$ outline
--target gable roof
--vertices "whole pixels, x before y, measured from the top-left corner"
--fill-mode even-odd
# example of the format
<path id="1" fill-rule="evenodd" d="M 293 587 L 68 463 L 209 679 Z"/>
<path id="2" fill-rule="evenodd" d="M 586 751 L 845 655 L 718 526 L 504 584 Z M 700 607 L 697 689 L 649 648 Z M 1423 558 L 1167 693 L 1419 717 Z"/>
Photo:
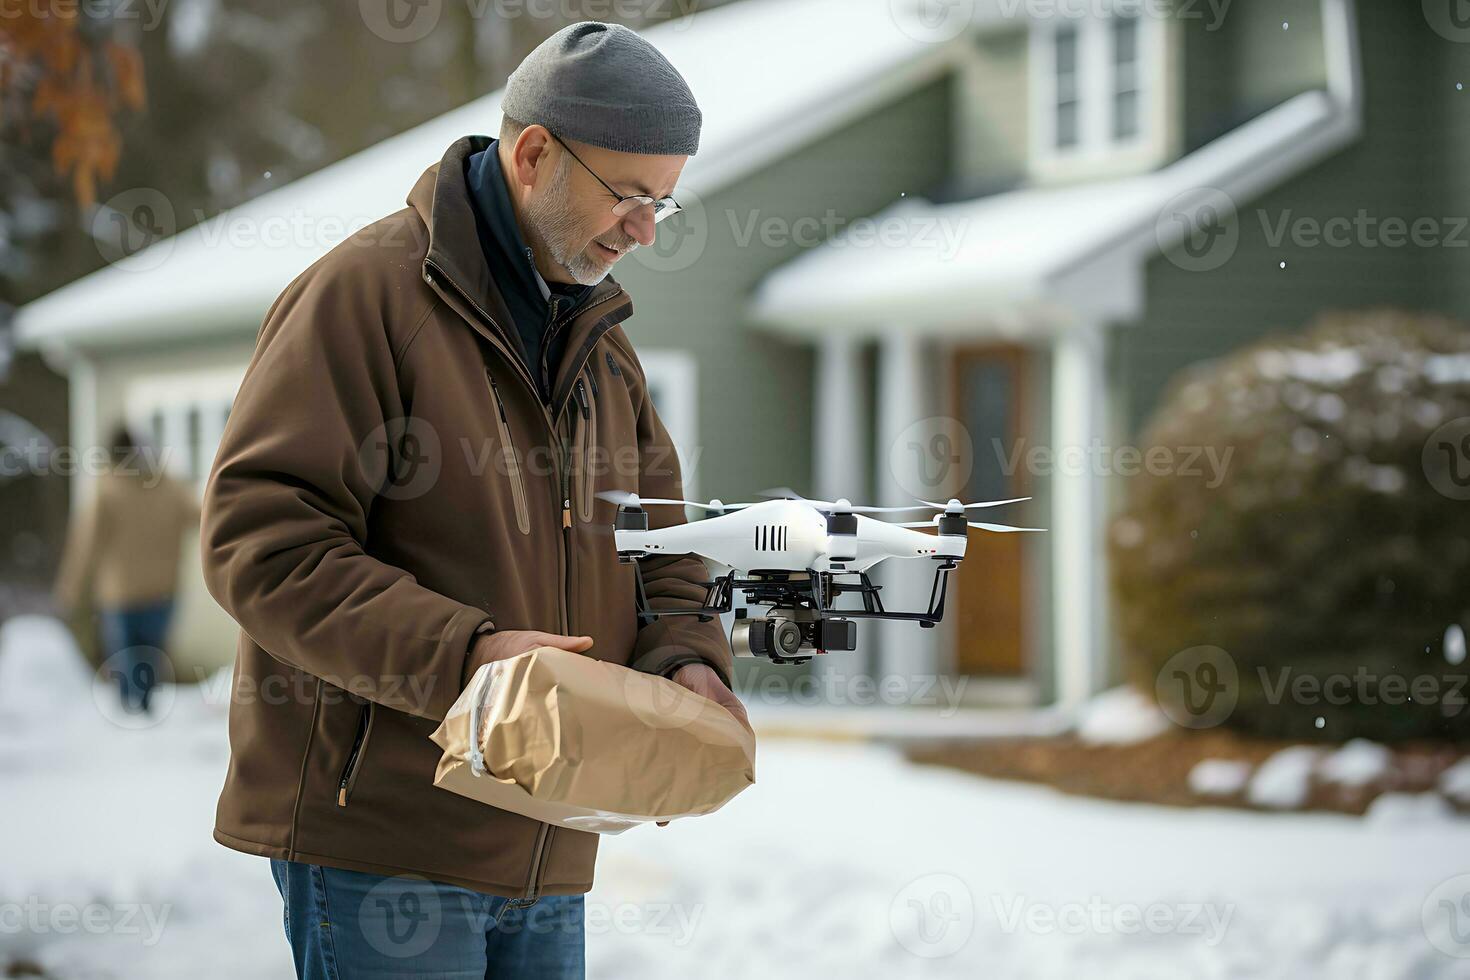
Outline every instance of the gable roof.
<path id="1" fill-rule="evenodd" d="M 876 335 L 899 324 L 921 329 L 1014 332 L 1020 323 L 1060 325 L 1075 315 L 1125 320 L 1140 312 L 1142 264 L 1180 241 L 1186 230 L 1202 230 L 1233 217 L 1233 207 L 1334 152 L 1357 135 L 1357 123 L 1326 92 L 1312 91 L 1297 96 L 1178 161 L 1151 173 L 1062 187 L 1021 189 L 966 201 L 936 205 L 919 198 L 908 198 L 874 216 L 874 228 L 895 231 L 858 246 L 840 236 L 771 271 L 758 285 L 749 308 L 753 320 L 781 332 L 807 336 L 839 331 Z"/>
<path id="2" fill-rule="evenodd" d="M 1213 222 L 1212 212 L 1229 221 L 1234 208 L 1352 143 L 1362 131 L 1361 68 L 1353 0 L 1321 0 L 1326 90 L 1303 92 L 1171 164 L 1151 173 L 1060 187 L 1025 188 L 962 202 L 935 204 L 919 198 L 902 200 L 874 216 L 861 245 L 841 234 L 773 270 L 758 284 L 748 311 L 753 321 L 782 333 L 812 337 L 833 332 L 875 335 L 898 328 L 937 332 L 1018 333 L 1032 327 L 1055 328 L 1079 317 L 1095 320 L 1129 319 L 1141 312 L 1144 264 Z"/>
<path id="3" fill-rule="evenodd" d="M 471 133 L 494 133 L 499 129 L 502 90 L 498 90 L 245 203 L 79 279 L 20 309 L 15 320 L 17 338 L 24 346 L 120 345 L 145 337 L 195 336 L 253 326 L 289 281 L 353 230 L 400 209 L 411 186 L 454 140 Z M 643 34 L 686 76 L 705 116 L 700 152 L 687 163 L 680 186 L 707 195 L 855 118 L 880 102 L 942 73 L 954 60 L 957 42 L 931 43 L 904 18 L 903 5 L 887 0 L 744 0 L 651 27 Z"/>

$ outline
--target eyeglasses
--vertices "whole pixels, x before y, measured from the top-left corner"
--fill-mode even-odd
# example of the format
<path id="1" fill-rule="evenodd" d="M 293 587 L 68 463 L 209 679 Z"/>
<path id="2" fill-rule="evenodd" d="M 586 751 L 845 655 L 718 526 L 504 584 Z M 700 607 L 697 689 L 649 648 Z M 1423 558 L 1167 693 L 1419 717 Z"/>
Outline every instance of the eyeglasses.
<path id="1" fill-rule="evenodd" d="M 613 214 L 621 219 L 640 207 L 653 205 L 653 219 L 656 224 L 681 210 L 681 206 L 671 197 L 656 199 L 647 195 L 624 196 L 620 194 L 583 162 L 567 144 L 548 130 L 549 134 L 585 169 L 614 196 L 618 199 L 612 208 Z"/>

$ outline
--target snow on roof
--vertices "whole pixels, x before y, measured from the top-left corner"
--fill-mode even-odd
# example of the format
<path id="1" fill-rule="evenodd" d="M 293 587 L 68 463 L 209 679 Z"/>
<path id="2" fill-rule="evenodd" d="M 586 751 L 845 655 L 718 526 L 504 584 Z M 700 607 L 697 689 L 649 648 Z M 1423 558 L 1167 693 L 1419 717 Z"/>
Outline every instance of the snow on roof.
<path id="1" fill-rule="evenodd" d="M 1060 187 L 1021 189 L 962 202 L 935 204 L 922 199 L 905 199 L 771 272 L 758 286 L 751 305 L 753 319 L 785 333 L 812 334 L 838 329 L 872 334 L 896 324 L 919 326 L 976 325 L 976 313 L 993 311 L 1004 321 L 1014 321 L 1016 312 L 1045 314 L 1062 297 L 1078 298 L 1063 283 L 1108 262 L 1108 274 L 1087 278 L 1082 300 L 1101 304 L 1116 300 L 1107 294 L 1135 272 L 1143 260 L 1177 244 L 1187 226 L 1174 219 L 1178 214 L 1209 228 L 1208 207 L 1219 214 L 1289 177 L 1352 139 L 1358 131 L 1355 115 L 1324 92 L 1312 91 L 1293 98 L 1174 163 L 1147 174 Z"/>
<path id="2" fill-rule="evenodd" d="M 143 249 L 21 308 L 16 317 L 17 338 L 25 345 L 123 343 L 142 337 L 194 335 L 257 323 L 270 303 L 293 277 L 352 231 L 399 209 L 417 177 L 460 136 L 498 131 L 502 89 L 483 97 Z M 705 195 L 854 117 L 876 101 L 942 70 L 954 54 L 948 38 L 934 38 L 893 0 L 744 0 L 651 27 L 644 33 L 686 77 L 705 114 L 700 152 L 686 165 L 681 186 Z M 991 3 L 971 23 L 977 29 L 1000 19 Z M 166 205 L 158 192 L 144 191 L 155 210 Z"/>

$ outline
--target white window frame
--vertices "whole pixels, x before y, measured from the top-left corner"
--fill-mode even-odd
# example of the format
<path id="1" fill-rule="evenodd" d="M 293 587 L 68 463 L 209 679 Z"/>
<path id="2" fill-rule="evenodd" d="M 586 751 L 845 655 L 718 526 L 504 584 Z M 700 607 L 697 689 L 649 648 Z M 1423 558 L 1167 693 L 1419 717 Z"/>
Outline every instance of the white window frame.
<path id="1" fill-rule="evenodd" d="M 672 349 L 639 350 L 639 360 L 651 391 L 658 391 L 659 397 L 654 407 L 674 443 L 679 458 L 685 499 L 699 500 L 697 487 L 698 409 L 698 368 L 696 358 L 688 351 Z"/>
<path id="2" fill-rule="evenodd" d="M 1145 12 L 1132 15 L 1138 26 L 1135 86 L 1139 94 L 1137 133 L 1119 140 L 1113 136 L 1114 98 L 1116 91 L 1114 16 L 1059 16 L 1033 23 L 1029 35 L 1030 93 L 1030 157 L 1033 176 L 1041 180 L 1062 180 L 1147 169 L 1163 162 L 1168 142 L 1165 86 L 1168 20 Z M 1060 29 L 1077 30 L 1078 141 L 1070 147 L 1057 147 L 1057 116 L 1056 37 Z"/>
<path id="3" fill-rule="evenodd" d="M 220 442 L 226 418 L 245 373 L 245 365 L 236 367 L 186 371 L 140 376 L 127 383 L 123 400 L 126 423 L 136 436 L 162 453 L 166 473 L 201 493 Z M 191 410 L 197 412 L 199 420 L 198 455 L 188 437 L 188 421 Z M 161 444 L 155 437 L 153 422 L 155 416 L 161 417 L 163 425 Z"/>

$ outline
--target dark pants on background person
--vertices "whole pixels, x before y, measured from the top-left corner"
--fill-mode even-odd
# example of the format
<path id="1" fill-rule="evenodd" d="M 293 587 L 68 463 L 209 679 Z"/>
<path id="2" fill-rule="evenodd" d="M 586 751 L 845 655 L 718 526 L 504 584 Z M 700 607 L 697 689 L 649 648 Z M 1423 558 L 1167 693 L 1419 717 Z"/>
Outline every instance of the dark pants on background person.
<path id="1" fill-rule="evenodd" d="M 364 980 L 431 977 L 440 980 L 580 980 L 585 974 L 584 895 L 544 896 L 527 906 L 511 906 L 508 899 L 411 875 L 385 876 L 272 858 L 271 871 L 284 902 L 284 925 L 299 980 Z"/>
<path id="2" fill-rule="evenodd" d="M 175 604 L 171 598 L 142 606 L 100 610 L 101 635 L 106 669 L 117 678 L 122 705 L 127 710 L 148 712 L 151 691 L 159 680 L 164 667 L 163 647 Z"/>

